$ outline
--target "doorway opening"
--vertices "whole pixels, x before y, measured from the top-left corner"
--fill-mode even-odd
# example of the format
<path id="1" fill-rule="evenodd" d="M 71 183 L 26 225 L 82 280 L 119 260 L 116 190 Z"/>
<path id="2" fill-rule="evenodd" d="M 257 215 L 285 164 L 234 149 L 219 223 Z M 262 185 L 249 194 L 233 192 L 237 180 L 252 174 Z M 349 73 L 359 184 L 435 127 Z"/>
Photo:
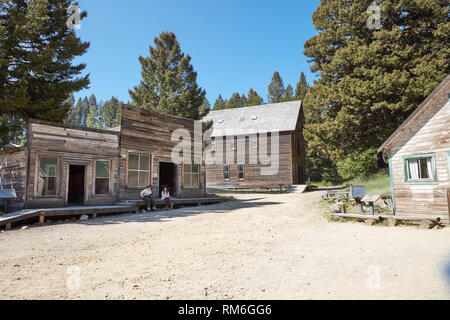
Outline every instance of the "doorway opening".
<path id="1" fill-rule="evenodd" d="M 68 205 L 83 205 L 84 201 L 85 191 L 85 166 L 75 165 L 69 165 L 69 177 L 68 200 Z"/>
<path id="2" fill-rule="evenodd" d="M 159 165 L 159 195 L 161 198 L 162 191 L 165 186 L 168 187 L 169 191 L 173 197 L 176 191 L 176 165 L 172 163 L 160 162 Z"/>

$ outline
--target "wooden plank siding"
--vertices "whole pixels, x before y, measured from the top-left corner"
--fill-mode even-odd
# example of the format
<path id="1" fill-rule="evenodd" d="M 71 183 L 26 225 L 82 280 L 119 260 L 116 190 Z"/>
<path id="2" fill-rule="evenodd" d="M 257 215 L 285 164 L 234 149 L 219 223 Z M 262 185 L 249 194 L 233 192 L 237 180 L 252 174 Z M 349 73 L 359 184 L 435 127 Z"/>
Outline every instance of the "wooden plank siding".
<path id="1" fill-rule="evenodd" d="M 245 138 L 245 150 L 244 179 L 240 180 L 238 174 L 238 166 L 243 162 L 237 163 L 237 150 L 233 151 L 233 156 L 234 160 L 233 164 L 229 164 L 229 180 L 224 180 L 224 168 L 226 161 L 226 143 L 230 143 L 233 136 L 223 137 L 223 153 L 224 155 L 223 164 L 207 164 L 206 168 L 207 172 L 207 186 L 214 188 L 237 188 L 266 187 L 271 188 L 278 187 L 279 184 L 283 184 L 287 187 L 296 184 L 301 184 L 305 183 L 305 141 L 303 135 L 304 116 L 302 109 L 298 117 L 295 131 L 287 131 L 279 133 L 280 150 L 278 151 L 279 155 L 279 169 L 277 174 L 273 175 L 261 175 L 261 169 L 269 166 L 261 164 L 259 160 L 260 142 L 258 134 L 258 147 L 256 151 L 258 156 L 258 164 L 250 164 L 250 154 L 256 150 L 251 150 L 252 146 L 252 136 L 237 136 L 237 140 Z M 268 148 L 268 156 L 272 155 L 270 135 L 267 142 Z M 220 147 L 217 143 L 216 148 Z"/>
<path id="2" fill-rule="evenodd" d="M 139 194 L 142 188 L 132 188 L 127 186 L 127 158 L 130 153 L 142 154 L 151 156 L 151 179 L 150 183 L 154 188 L 154 194 L 159 194 L 160 162 L 172 163 L 172 150 L 180 142 L 171 140 L 173 132 L 178 129 L 186 129 L 191 136 L 192 155 L 194 155 L 194 120 L 158 113 L 153 111 L 135 107 L 128 105 L 124 105 L 122 112 L 120 143 L 120 174 L 119 197 L 122 200 L 135 200 L 140 198 Z M 200 177 L 199 187 L 191 189 L 183 186 L 183 165 L 176 165 L 176 184 L 175 197 L 199 197 L 204 195 L 204 185 L 203 180 L 204 170 L 200 164 Z"/>
<path id="3" fill-rule="evenodd" d="M 450 149 L 450 105 L 449 100 L 450 82 L 447 82 L 427 103 L 423 109 L 412 119 L 388 145 L 391 150 L 391 161 L 392 179 L 397 215 L 430 215 L 442 217 L 447 223 L 449 219 L 449 208 L 447 195 L 450 185 L 449 153 Z M 435 160 L 435 181 L 430 183 L 416 183 L 406 182 L 405 157 L 419 156 L 422 155 L 432 155 Z"/>
<path id="4" fill-rule="evenodd" d="M 294 138 L 294 133 L 290 132 L 281 132 L 279 135 L 280 146 L 279 153 L 279 169 L 277 174 L 273 175 L 261 175 L 261 168 L 270 166 L 262 165 L 258 160 L 258 164 L 250 164 L 250 152 L 256 152 L 249 149 L 252 148 L 252 141 L 250 137 L 245 137 L 245 149 L 244 180 L 239 180 L 238 171 L 237 150 L 232 151 L 234 160 L 233 164 L 226 164 L 226 143 L 230 143 L 232 137 L 228 142 L 224 136 L 223 139 L 224 143 L 222 144 L 224 157 L 223 164 L 209 164 L 206 166 L 207 174 L 207 186 L 212 187 L 276 187 L 280 184 L 284 184 L 286 187 L 298 182 L 294 176 L 293 170 L 294 160 L 293 162 L 292 141 Z M 224 166 L 229 165 L 229 180 L 224 180 Z M 270 150 L 271 142 L 270 137 L 268 137 L 268 154 L 272 156 L 272 150 Z M 258 155 L 260 150 L 259 136 L 258 138 L 258 147 L 256 151 Z M 302 156 L 295 156 L 297 160 Z M 238 137 L 239 140 L 244 137 Z"/>
<path id="5" fill-rule="evenodd" d="M 29 170 L 26 208 L 59 207 L 67 206 L 68 201 L 69 165 L 76 165 L 85 166 L 85 190 L 84 205 L 105 205 L 115 203 L 118 197 L 119 161 L 119 133 L 105 130 L 101 130 L 51 123 L 31 119 L 29 126 Z M 39 156 L 54 156 L 59 158 L 60 162 L 57 183 L 57 196 L 38 196 L 37 185 Z M 109 195 L 95 195 L 95 164 L 96 160 L 111 160 Z"/>
<path id="6" fill-rule="evenodd" d="M 3 151 L 0 151 L 0 189 L 14 189 L 17 196 L 17 200 L 11 201 L 8 202 L 8 211 L 22 210 L 25 206 L 26 196 L 26 185 L 27 167 L 28 149 L 24 147 L 17 148 Z"/>

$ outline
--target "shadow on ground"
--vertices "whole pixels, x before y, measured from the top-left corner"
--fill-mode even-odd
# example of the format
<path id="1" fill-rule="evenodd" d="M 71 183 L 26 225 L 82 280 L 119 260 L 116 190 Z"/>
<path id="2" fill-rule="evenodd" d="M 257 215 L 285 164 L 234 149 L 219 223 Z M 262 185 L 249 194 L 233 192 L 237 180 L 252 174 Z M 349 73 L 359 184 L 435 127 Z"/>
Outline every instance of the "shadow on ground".
<path id="1" fill-rule="evenodd" d="M 214 205 L 205 206 L 187 207 L 167 211 L 165 210 L 159 210 L 155 212 L 130 214 L 126 214 L 109 216 L 101 216 L 97 219 L 84 222 L 77 221 L 67 222 L 67 224 L 73 223 L 82 224 L 89 226 L 105 225 L 114 224 L 119 224 L 133 222 L 166 222 L 173 219 L 194 216 L 206 213 L 227 214 L 232 214 L 237 210 L 245 208 L 251 208 L 267 206 L 280 204 L 280 202 L 267 201 L 259 202 L 258 201 L 264 198 L 251 198 L 253 199 L 239 200 L 235 200 Z"/>

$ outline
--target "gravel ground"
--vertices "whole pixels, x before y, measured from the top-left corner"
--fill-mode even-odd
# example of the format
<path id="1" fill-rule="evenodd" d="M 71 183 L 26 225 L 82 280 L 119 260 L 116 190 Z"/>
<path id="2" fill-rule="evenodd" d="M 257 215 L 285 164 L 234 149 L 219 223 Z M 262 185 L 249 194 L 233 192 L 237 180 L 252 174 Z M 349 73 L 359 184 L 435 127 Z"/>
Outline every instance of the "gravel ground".
<path id="1" fill-rule="evenodd" d="M 196 207 L 146 214 L 126 215 L 100 218 L 86 222 L 47 225 L 0 233 L 0 299 L 450 299 L 450 284 L 444 273 L 445 266 L 450 263 L 450 228 L 435 230 L 421 230 L 415 227 L 399 227 L 367 226 L 361 223 L 343 223 L 329 222 L 325 217 L 319 201 L 320 192 L 302 194 L 237 194 L 238 201 L 207 207 Z"/>

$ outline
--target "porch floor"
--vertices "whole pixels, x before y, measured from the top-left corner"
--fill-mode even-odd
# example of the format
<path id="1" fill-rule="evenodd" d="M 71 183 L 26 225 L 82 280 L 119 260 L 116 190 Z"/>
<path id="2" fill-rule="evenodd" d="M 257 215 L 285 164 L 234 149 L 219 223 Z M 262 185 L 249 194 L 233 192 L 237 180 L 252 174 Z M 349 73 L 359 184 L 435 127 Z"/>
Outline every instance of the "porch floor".
<path id="1" fill-rule="evenodd" d="M 10 213 L 0 216 L 0 227 L 5 227 L 7 230 L 11 228 L 12 224 L 30 219 L 30 218 L 39 217 L 41 223 L 44 221 L 45 217 L 78 217 L 84 215 L 92 215 L 93 219 L 99 214 L 110 214 L 133 213 L 138 212 L 138 207 L 144 203 L 140 200 L 129 200 L 119 202 L 114 205 L 96 206 L 75 206 L 55 208 L 31 209 L 25 209 Z M 175 205 L 201 205 L 218 203 L 230 200 L 230 198 L 222 198 L 210 197 L 208 198 L 173 198 L 172 201 Z M 165 205 L 164 201 L 160 199 L 155 199 L 156 206 L 160 207 Z"/>

